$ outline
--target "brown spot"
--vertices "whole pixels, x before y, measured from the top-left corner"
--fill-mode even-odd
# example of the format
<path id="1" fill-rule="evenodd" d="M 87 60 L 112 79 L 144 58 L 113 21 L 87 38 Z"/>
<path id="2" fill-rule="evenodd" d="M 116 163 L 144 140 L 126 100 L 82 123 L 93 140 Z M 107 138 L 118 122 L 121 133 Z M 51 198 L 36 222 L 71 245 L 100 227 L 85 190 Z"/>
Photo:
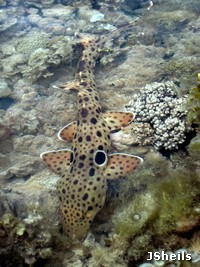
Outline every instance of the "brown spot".
<path id="1" fill-rule="evenodd" d="M 95 125 L 97 122 L 96 118 L 91 118 L 90 122 Z"/>
<path id="2" fill-rule="evenodd" d="M 78 142 L 82 142 L 83 140 L 82 136 L 81 138 L 80 136 L 78 139 Z"/>
<path id="3" fill-rule="evenodd" d="M 102 136 L 102 133 L 99 131 L 97 131 L 97 136 L 100 137 Z"/>
<path id="4" fill-rule="evenodd" d="M 78 165 L 78 168 L 83 168 L 84 166 L 84 165 L 81 161 Z"/>
<path id="5" fill-rule="evenodd" d="M 87 83 L 86 82 L 83 82 L 79 84 L 83 86 L 86 87 L 87 85 Z"/>
<path id="6" fill-rule="evenodd" d="M 89 193 L 85 193 L 82 199 L 85 201 L 87 200 L 89 195 L 87 194 Z"/>
<path id="7" fill-rule="evenodd" d="M 91 177 L 95 175 L 95 169 L 93 168 L 91 168 L 89 172 L 89 176 Z"/>
<path id="8" fill-rule="evenodd" d="M 86 137 L 86 141 L 91 141 L 91 138 L 88 134 Z"/>
<path id="9" fill-rule="evenodd" d="M 85 118 L 86 118 L 88 114 L 88 110 L 84 108 L 82 108 L 81 113 L 82 117 Z"/>
<path id="10" fill-rule="evenodd" d="M 81 160 L 85 160 L 86 156 L 84 155 L 82 155 L 78 158 Z"/>
<path id="11" fill-rule="evenodd" d="M 77 72 L 80 72 L 84 70 L 85 64 L 85 60 L 80 60 L 78 65 Z"/>

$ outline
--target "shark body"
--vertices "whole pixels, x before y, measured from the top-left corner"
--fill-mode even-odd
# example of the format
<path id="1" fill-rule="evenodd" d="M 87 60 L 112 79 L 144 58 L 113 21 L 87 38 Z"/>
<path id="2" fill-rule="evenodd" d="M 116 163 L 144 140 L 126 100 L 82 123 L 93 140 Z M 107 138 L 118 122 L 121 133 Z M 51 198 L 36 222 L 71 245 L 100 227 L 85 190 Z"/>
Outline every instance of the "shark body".
<path id="1" fill-rule="evenodd" d="M 134 170 L 142 161 L 141 157 L 120 153 L 109 154 L 111 143 L 110 136 L 113 131 L 117 131 L 126 126 L 133 121 L 134 115 L 129 112 L 109 112 L 103 113 L 100 104 L 93 73 L 96 61 L 99 55 L 99 49 L 105 44 L 106 40 L 105 36 L 98 38 L 84 38 L 80 41 L 83 48 L 82 55 L 77 68 L 77 76 L 78 82 L 70 86 L 63 86 L 69 89 L 77 90 L 78 100 L 78 116 L 77 121 L 71 123 L 61 129 L 58 135 L 60 139 L 72 142 L 71 150 L 67 149 L 42 153 L 41 157 L 44 162 L 52 171 L 61 176 L 57 184 L 57 190 L 59 198 L 63 229 L 66 234 L 80 240 L 84 239 L 95 216 L 104 205 L 107 188 L 107 179 L 112 179 L 121 178 Z"/>

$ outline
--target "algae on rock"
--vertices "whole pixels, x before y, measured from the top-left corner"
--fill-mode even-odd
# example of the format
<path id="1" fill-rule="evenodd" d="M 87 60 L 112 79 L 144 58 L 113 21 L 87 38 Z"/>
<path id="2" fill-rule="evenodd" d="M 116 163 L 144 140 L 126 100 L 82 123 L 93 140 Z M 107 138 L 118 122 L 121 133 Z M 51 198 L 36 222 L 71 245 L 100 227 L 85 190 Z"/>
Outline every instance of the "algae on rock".
<path id="1" fill-rule="evenodd" d="M 66 37 L 62 38 L 60 37 L 56 37 L 51 40 L 50 40 L 45 48 L 40 47 L 32 53 L 31 54 L 29 59 L 27 68 L 26 68 L 22 70 L 23 76 L 27 78 L 29 80 L 33 81 L 37 80 L 40 76 L 46 77 L 54 74 L 48 71 L 50 66 L 56 66 L 60 64 L 61 63 L 70 61 L 72 57 L 72 45 L 68 38 Z"/>
<path id="2" fill-rule="evenodd" d="M 189 93 L 188 99 L 186 107 L 188 109 L 188 113 L 187 117 L 190 124 L 194 124 L 197 125 L 198 129 L 198 132 L 200 129 L 200 77 L 197 86 L 192 89 L 191 90 Z"/>

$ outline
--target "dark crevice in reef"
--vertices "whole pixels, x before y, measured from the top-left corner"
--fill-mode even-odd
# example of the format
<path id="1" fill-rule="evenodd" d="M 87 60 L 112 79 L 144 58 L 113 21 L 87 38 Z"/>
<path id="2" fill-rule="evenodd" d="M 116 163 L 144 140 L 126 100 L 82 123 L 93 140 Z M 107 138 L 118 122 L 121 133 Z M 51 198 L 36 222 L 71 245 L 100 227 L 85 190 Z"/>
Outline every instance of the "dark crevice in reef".
<path id="1" fill-rule="evenodd" d="M 13 99 L 9 97 L 4 97 L 6 98 L 0 98 L 0 109 L 7 110 L 13 103 L 14 105 L 14 100 Z"/>

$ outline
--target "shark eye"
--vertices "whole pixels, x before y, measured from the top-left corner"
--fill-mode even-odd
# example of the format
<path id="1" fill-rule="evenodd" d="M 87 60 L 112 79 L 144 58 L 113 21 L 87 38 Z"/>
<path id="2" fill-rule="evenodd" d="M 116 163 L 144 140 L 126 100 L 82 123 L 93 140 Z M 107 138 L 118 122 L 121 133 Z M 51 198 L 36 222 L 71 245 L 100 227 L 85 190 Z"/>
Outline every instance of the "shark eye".
<path id="1" fill-rule="evenodd" d="M 73 151 L 71 151 L 70 160 L 70 164 L 72 164 L 74 160 L 74 155 Z"/>
<path id="2" fill-rule="evenodd" d="M 107 162 L 107 157 L 106 153 L 102 150 L 97 150 L 94 155 L 94 163 L 98 166 L 102 166 L 106 164 Z"/>

